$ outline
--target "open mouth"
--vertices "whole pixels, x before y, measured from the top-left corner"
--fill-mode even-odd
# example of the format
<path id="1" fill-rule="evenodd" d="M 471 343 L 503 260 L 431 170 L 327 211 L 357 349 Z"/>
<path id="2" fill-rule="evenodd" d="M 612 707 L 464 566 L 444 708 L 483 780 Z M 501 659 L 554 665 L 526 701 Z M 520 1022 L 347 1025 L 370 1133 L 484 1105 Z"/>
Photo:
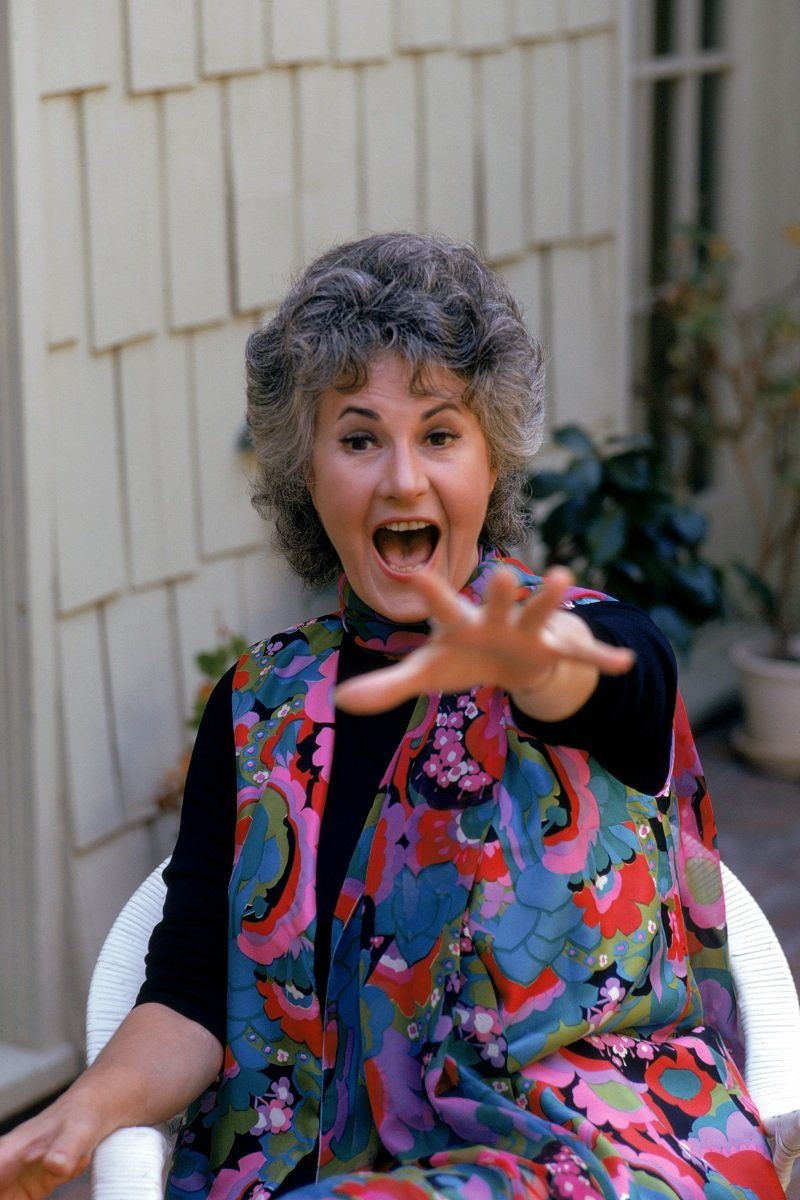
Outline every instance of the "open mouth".
<path id="1" fill-rule="evenodd" d="M 439 531 L 435 526 L 421 520 L 389 522 L 376 530 L 373 536 L 374 545 L 383 562 L 393 571 L 411 573 L 424 568 L 432 557 L 440 536 Z"/>

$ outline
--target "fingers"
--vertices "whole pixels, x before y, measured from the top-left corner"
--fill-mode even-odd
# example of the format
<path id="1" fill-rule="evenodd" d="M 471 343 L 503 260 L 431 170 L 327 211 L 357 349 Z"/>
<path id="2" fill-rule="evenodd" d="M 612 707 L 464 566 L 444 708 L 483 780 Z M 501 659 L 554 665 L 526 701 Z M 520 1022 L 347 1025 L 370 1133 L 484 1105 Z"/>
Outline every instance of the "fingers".
<path id="1" fill-rule="evenodd" d="M 490 579 L 486 590 L 483 607 L 486 619 L 491 626 L 495 627 L 506 620 L 509 612 L 516 607 L 519 588 L 517 580 L 513 573 L 508 569 L 502 568 L 496 571 Z"/>
<path id="2" fill-rule="evenodd" d="M 88 1166 L 91 1156 L 87 1133 L 80 1120 L 72 1122 L 46 1111 L 13 1130 L 0 1141 L 0 1200 L 7 1195 L 35 1198 L 45 1197 L 58 1186 L 80 1174 Z"/>
<path id="3" fill-rule="evenodd" d="M 593 639 L 588 644 L 577 643 L 569 649 L 568 655 L 573 661 L 580 662 L 596 667 L 601 674 L 610 675 L 624 674 L 631 669 L 636 659 L 635 651 L 627 647 L 614 646 Z"/>
<path id="4" fill-rule="evenodd" d="M 540 631 L 541 640 L 555 656 L 593 667 L 602 674 L 617 675 L 630 670 L 635 660 L 635 653 L 628 647 L 611 645 L 596 638 L 587 624 L 578 613 L 561 608 L 549 616 L 547 624 Z"/>
<path id="5" fill-rule="evenodd" d="M 532 631 L 544 624 L 550 617 L 562 607 L 567 590 L 574 584 L 574 576 L 567 568 L 558 566 L 548 570 L 542 578 L 542 586 L 523 604 L 520 616 L 520 627 L 527 631 Z"/>
<path id="6" fill-rule="evenodd" d="M 431 620 L 442 626 L 458 626 L 469 620 L 473 614 L 474 606 L 457 592 L 440 576 L 423 572 L 412 581 L 428 605 Z"/>
<path id="7" fill-rule="evenodd" d="M 636 660 L 636 653 L 628 647 L 611 646 L 601 642 L 595 642 L 595 652 L 594 663 L 603 675 L 619 675 L 631 670 Z"/>

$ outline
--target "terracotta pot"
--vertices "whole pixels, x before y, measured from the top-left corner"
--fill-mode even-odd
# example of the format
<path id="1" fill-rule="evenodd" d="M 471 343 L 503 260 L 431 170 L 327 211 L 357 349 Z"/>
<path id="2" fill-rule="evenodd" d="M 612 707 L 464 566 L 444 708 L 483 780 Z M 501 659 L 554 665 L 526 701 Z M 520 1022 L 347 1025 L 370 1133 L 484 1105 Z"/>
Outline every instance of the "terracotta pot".
<path id="1" fill-rule="evenodd" d="M 772 644 L 768 634 L 736 642 L 731 650 L 731 658 L 739 674 L 744 716 L 744 725 L 733 732 L 734 746 L 744 757 L 769 773 L 787 779 L 800 779 L 800 661 L 775 658 L 770 652 Z M 793 641 L 800 644 L 800 638 Z"/>

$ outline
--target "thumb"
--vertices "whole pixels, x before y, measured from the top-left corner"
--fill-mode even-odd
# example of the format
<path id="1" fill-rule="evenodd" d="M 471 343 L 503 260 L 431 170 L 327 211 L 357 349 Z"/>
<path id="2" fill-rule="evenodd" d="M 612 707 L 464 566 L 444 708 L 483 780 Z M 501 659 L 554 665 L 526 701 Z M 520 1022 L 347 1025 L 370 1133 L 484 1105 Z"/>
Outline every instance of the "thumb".
<path id="1" fill-rule="evenodd" d="M 406 659 L 394 665 L 364 674 L 340 684 L 334 691 L 334 702 L 340 710 L 357 715 L 369 715 L 387 711 L 406 700 L 417 696 L 425 690 L 423 664 L 413 661 L 416 655 L 411 655 Z"/>

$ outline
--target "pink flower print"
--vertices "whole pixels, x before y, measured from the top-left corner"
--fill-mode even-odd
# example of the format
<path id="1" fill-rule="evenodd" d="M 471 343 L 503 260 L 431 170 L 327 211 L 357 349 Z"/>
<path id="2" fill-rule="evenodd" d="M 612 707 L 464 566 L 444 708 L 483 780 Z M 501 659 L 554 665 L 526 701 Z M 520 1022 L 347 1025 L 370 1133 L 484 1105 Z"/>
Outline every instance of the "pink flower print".
<path id="1" fill-rule="evenodd" d="M 454 1016 L 462 1034 L 478 1043 L 480 1057 L 497 1067 L 502 1065 L 506 1048 L 506 1042 L 503 1036 L 498 1014 L 493 1010 L 479 1006 L 468 1008 L 460 1004 L 455 1007 Z"/>
<path id="2" fill-rule="evenodd" d="M 286 1076 L 272 1083 L 268 1094 L 269 1098 L 256 1102 L 258 1118 L 252 1132 L 259 1133 L 266 1130 L 272 1133 L 280 1133 L 285 1132 L 290 1128 L 292 1120 L 292 1107 L 294 1100 L 290 1082 Z"/>
<path id="3" fill-rule="evenodd" d="M 434 737 L 434 745 L 438 752 L 444 768 L 452 769 L 463 759 L 464 753 L 462 737 L 459 731 L 446 727 L 439 729 Z"/>
<path id="4" fill-rule="evenodd" d="M 465 745 L 464 736 L 469 733 L 470 723 L 481 714 L 470 695 L 456 697 L 456 709 L 439 713 L 436 718 L 436 725 L 432 743 L 432 751 L 426 761 L 422 763 L 422 770 L 442 788 L 455 785 L 462 791 L 472 793 L 491 785 L 492 779 L 470 755 Z"/>
<path id="5" fill-rule="evenodd" d="M 464 1023 L 467 1028 L 471 1026 L 478 1041 L 487 1042 L 502 1031 L 497 1012 L 477 1005 L 470 1015 L 471 1018 Z"/>
<path id="6" fill-rule="evenodd" d="M 604 1012 L 617 1007 L 624 994 L 624 988 L 620 980 L 612 976 L 603 985 L 599 990 L 599 996 L 603 1002 L 602 1011 Z"/>
<path id="7" fill-rule="evenodd" d="M 481 770 L 474 761 L 470 759 L 467 763 L 467 769 L 468 773 L 461 780 L 461 788 L 467 792 L 477 791 L 492 784 L 492 777 L 486 772 Z"/>
<path id="8" fill-rule="evenodd" d="M 292 1106 L 294 1098 L 292 1093 L 290 1080 L 285 1076 L 280 1078 L 277 1082 L 273 1082 L 270 1088 L 270 1092 L 279 1102 Z"/>
<path id="9" fill-rule="evenodd" d="M 485 1044 L 480 1047 L 480 1056 L 498 1069 L 503 1065 L 504 1059 L 505 1039 L 500 1039 L 497 1041 L 492 1041 Z"/>
<path id="10" fill-rule="evenodd" d="M 286 1132 L 291 1127 L 291 1109 L 277 1100 L 270 1100 L 262 1110 L 265 1120 L 265 1128 L 274 1133 Z"/>
<path id="11" fill-rule="evenodd" d="M 459 695 L 457 699 L 457 707 L 463 710 L 465 715 L 468 720 L 473 720 L 479 715 L 479 711 L 471 694 Z"/>
<path id="12" fill-rule="evenodd" d="M 551 1195 L 559 1200 L 599 1200 L 600 1194 L 593 1186 L 586 1174 L 586 1169 L 579 1159 L 566 1147 L 562 1147 L 549 1165 Z"/>

